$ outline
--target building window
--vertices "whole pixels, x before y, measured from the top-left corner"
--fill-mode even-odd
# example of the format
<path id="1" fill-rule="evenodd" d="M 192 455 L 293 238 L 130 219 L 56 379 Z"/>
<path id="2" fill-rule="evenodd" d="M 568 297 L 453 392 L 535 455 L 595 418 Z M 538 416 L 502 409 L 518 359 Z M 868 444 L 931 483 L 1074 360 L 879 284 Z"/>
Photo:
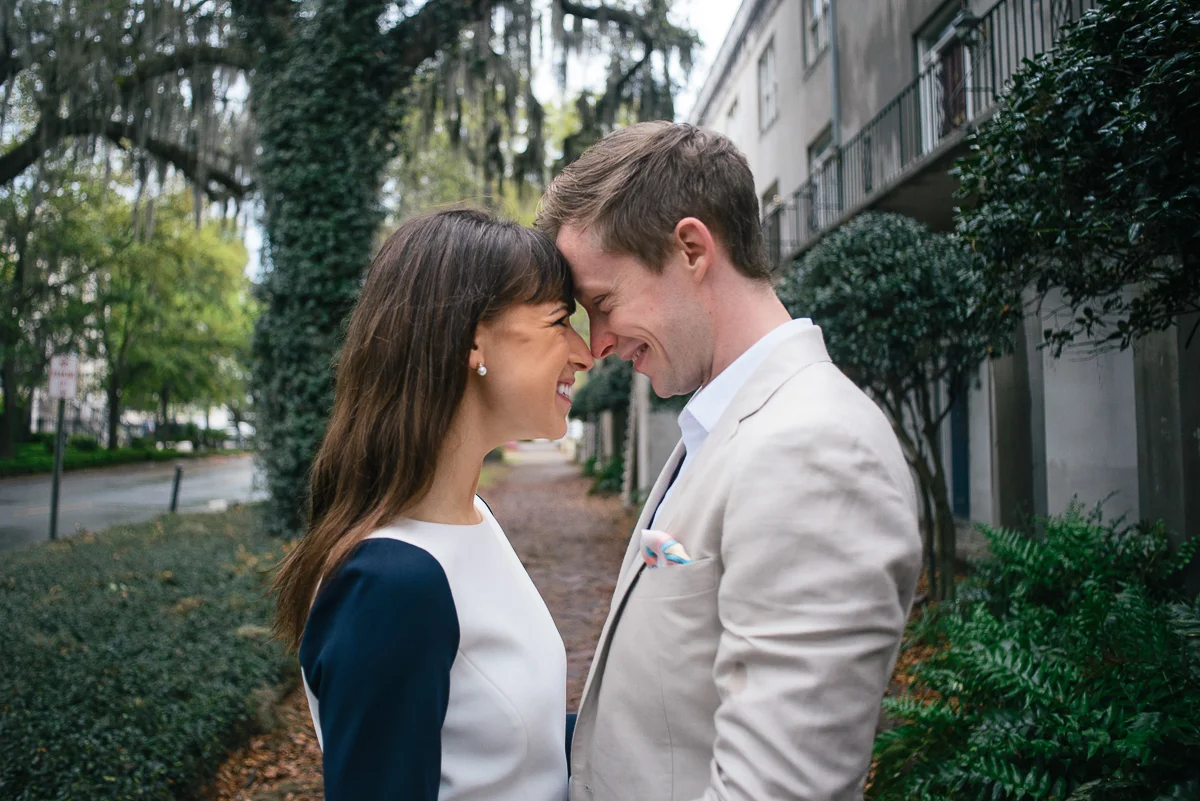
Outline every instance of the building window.
<path id="1" fill-rule="evenodd" d="M 775 119 L 778 111 L 777 104 L 777 91 L 775 49 L 773 39 L 761 55 L 758 64 L 759 114 L 760 131 L 765 131 Z"/>
<path id="2" fill-rule="evenodd" d="M 783 208 L 780 202 L 778 181 L 774 181 L 763 194 L 761 200 L 761 206 L 763 217 L 763 231 L 767 246 L 769 259 L 773 268 L 778 268 L 782 258 L 781 219 Z"/>
<path id="3" fill-rule="evenodd" d="M 827 128 L 808 148 L 808 157 L 809 227 L 812 232 L 818 232 L 835 223 L 840 215 L 840 204 L 837 163 L 837 152 L 833 144 L 831 129 Z"/>
<path id="4" fill-rule="evenodd" d="M 828 47 L 830 42 L 830 0 L 803 0 L 805 11 L 805 41 L 806 63 L 811 66 Z"/>
<path id="5" fill-rule="evenodd" d="M 919 62 L 919 92 L 921 104 L 922 152 L 929 153 L 949 134 L 962 127 L 974 116 L 975 111 L 970 89 L 972 85 L 972 67 L 969 50 L 959 36 L 954 24 L 956 5 L 947 8 L 917 39 Z"/>

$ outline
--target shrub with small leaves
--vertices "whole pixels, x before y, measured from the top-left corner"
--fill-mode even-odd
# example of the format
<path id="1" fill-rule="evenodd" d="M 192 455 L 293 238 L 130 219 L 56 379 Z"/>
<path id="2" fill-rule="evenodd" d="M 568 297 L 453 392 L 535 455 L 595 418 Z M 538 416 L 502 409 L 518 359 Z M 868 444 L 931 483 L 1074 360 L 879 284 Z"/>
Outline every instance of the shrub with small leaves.
<path id="1" fill-rule="evenodd" d="M 1006 530 L 985 530 L 993 555 L 961 589 L 958 602 L 933 608 L 919 624 L 924 638 L 939 640 L 941 649 L 915 670 L 921 697 L 910 695 L 885 700 L 886 713 L 904 722 L 876 740 L 877 764 L 869 796 L 877 801 L 965 799 L 1144 801 L 1200 799 L 1200 602 L 1181 593 L 1178 575 L 1196 548 L 1193 542 L 1173 551 L 1163 526 L 1106 524 L 1097 512 L 1088 516 L 1073 508 L 1065 516 L 1048 519 L 1041 540 Z"/>
<path id="2" fill-rule="evenodd" d="M 284 543 L 262 533 L 257 510 L 239 509 L 220 515 L 168 516 L 158 521 L 5 552 L 0 574 L 0 796 L 6 801 L 164 799 L 196 794 L 235 745 L 255 728 L 263 693 L 288 678 L 293 663 L 268 633 L 272 602 L 263 590 Z"/>

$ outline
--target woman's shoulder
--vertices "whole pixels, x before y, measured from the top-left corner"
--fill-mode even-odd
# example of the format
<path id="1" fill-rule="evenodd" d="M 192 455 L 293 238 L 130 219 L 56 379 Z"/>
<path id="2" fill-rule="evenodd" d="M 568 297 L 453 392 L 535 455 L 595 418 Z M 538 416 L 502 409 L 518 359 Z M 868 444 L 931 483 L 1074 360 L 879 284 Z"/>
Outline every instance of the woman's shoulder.
<path id="1" fill-rule="evenodd" d="M 399 540 L 381 539 L 360 542 L 346 562 L 323 583 L 309 615 L 298 653 L 306 682 L 323 704 L 330 699 L 327 678 L 335 674 L 366 687 L 393 676 L 416 658 L 452 663 L 461 637 L 458 614 L 445 571 L 431 554 L 411 544 Z"/>
<path id="2" fill-rule="evenodd" d="M 405 540 L 390 538 L 369 538 L 358 544 L 343 565 L 323 583 L 316 603 L 352 596 L 357 603 L 390 602 L 407 599 L 418 601 L 449 592 L 449 584 L 446 573 L 438 559 L 426 549 Z"/>
<path id="3" fill-rule="evenodd" d="M 301 646 L 329 640 L 335 633 L 337 637 L 353 636 L 355 632 L 367 632 L 394 629 L 401 623 L 426 631 L 449 627 L 457 628 L 457 614 L 449 581 L 443 567 L 431 553 L 410 543 L 393 539 L 369 539 L 360 543 L 341 567 L 323 582 L 311 610 Z"/>

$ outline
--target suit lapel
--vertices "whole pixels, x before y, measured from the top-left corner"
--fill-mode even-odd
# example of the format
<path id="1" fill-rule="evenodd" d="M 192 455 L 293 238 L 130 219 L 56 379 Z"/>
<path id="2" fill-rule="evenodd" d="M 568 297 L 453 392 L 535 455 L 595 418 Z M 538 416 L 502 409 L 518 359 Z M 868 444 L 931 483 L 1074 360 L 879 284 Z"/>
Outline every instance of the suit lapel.
<path id="1" fill-rule="evenodd" d="M 684 444 L 680 440 L 658 477 L 644 505 L 634 530 L 624 558 L 608 616 L 603 627 L 581 698 L 581 708 L 588 698 L 592 683 L 606 655 L 612 628 L 618 618 L 625 599 L 635 579 L 645 565 L 640 554 L 641 533 L 650 523 L 664 496 L 674 474 L 684 455 Z"/>
<path id="2" fill-rule="evenodd" d="M 690 464 L 688 471 L 678 478 L 668 504 L 660 512 L 658 529 L 680 534 L 672 528 L 693 483 L 703 480 L 710 460 L 717 458 L 741 421 L 761 408 L 783 383 L 810 364 L 830 361 L 819 328 L 813 326 L 799 330 L 781 342 L 752 374 L 734 396 Z M 681 540 L 686 548 L 688 543 Z"/>

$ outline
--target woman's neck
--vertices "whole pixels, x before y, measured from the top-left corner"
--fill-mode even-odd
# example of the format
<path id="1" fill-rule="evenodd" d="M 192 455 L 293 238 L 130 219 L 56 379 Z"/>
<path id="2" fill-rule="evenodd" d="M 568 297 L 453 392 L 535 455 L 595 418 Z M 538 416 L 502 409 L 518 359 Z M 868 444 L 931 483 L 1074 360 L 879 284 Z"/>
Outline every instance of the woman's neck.
<path id="1" fill-rule="evenodd" d="M 439 452 L 431 484 L 425 495 L 405 512 L 405 516 L 419 521 L 456 525 L 473 525 L 482 521 L 474 503 L 484 458 L 491 449 L 483 443 L 483 438 L 465 421 L 456 417 Z"/>

